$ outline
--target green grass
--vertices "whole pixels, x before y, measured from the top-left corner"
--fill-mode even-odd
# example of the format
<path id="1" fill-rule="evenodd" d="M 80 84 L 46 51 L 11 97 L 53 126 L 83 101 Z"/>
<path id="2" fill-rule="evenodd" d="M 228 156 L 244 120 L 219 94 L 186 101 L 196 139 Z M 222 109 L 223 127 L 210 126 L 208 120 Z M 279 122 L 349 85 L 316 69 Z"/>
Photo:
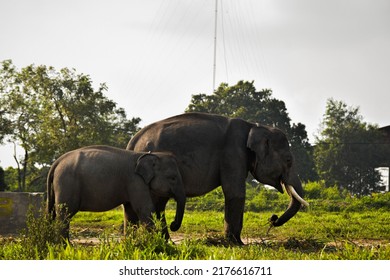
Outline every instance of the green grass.
<path id="1" fill-rule="evenodd" d="M 289 199 L 275 193 L 249 192 L 244 217 L 244 227 L 241 236 L 246 246 L 237 246 L 227 243 L 223 233 L 223 210 L 220 209 L 221 195 L 218 190 L 202 199 L 200 198 L 189 200 L 182 225 L 179 231 L 171 233 L 172 241 L 168 242 L 158 233 L 148 231 L 143 228 L 129 230 L 125 237 L 122 233 L 123 212 L 121 208 L 101 213 L 79 212 L 71 221 L 71 244 L 62 244 L 57 242 L 54 235 L 58 229 L 37 218 L 31 217 L 29 229 L 25 234 L 17 237 L 0 239 L 0 259 L 16 260 L 29 259 L 115 260 L 120 259 L 155 260 L 253 260 L 257 259 L 280 260 L 290 259 L 301 260 L 390 260 L 390 195 L 386 194 L 360 198 L 310 198 L 311 209 L 304 209 L 283 226 L 269 230 L 268 220 L 274 212 L 280 216 Z M 167 213 L 168 224 L 173 220 L 175 203 L 169 203 Z M 255 205 L 254 201 L 259 201 L 259 197 L 266 199 L 266 203 Z M 201 199 L 202 208 L 197 204 Z M 212 209 L 214 200 L 216 207 Z M 261 206 L 261 211 L 255 208 Z"/>
<path id="2" fill-rule="evenodd" d="M 0 259 L 133 259 L 155 259 L 159 260 L 170 259 L 192 260 L 201 259 L 221 260 L 232 259 L 236 260 L 245 259 L 296 259 L 300 260 L 313 259 L 317 260 L 326 259 L 390 259 L 390 226 L 389 215 L 385 212 L 373 212 L 344 214 L 334 213 L 318 213 L 314 211 L 300 213 L 281 228 L 273 228 L 267 236 L 267 219 L 272 213 L 258 213 L 250 212 L 246 213 L 242 238 L 247 245 L 239 247 L 230 244 L 223 238 L 223 216 L 221 212 L 212 211 L 200 212 L 187 212 L 181 229 L 177 232 L 172 234 L 172 238 L 177 243 L 167 242 L 158 234 L 149 232 L 142 228 L 131 232 L 124 238 L 121 233 L 122 211 L 114 210 L 103 213 L 79 213 L 72 224 L 72 245 L 47 244 L 47 250 L 38 251 L 25 249 L 26 240 L 20 239 L 5 239 L 1 242 Z M 167 214 L 168 221 L 172 219 L 174 213 L 171 209 Z M 87 241 L 92 237 L 96 237 L 93 244 Z M 101 223 L 100 220 L 112 222 Z"/>

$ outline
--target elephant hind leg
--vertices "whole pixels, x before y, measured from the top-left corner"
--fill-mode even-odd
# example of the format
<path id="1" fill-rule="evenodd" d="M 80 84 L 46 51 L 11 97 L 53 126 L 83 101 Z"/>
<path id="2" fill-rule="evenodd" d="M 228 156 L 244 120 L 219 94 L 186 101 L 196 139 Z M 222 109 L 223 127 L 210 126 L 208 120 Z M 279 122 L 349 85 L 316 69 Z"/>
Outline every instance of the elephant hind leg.
<path id="1" fill-rule="evenodd" d="M 60 205 L 56 205 L 56 219 L 62 223 L 61 236 L 62 236 L 64 240 L 70 241 L 70 233 L 69 235 L 70 229 L 70 221 L 71 219 L 78 211 L 74 209 L 69 209 L 66 204 L 58 204 Z"/>

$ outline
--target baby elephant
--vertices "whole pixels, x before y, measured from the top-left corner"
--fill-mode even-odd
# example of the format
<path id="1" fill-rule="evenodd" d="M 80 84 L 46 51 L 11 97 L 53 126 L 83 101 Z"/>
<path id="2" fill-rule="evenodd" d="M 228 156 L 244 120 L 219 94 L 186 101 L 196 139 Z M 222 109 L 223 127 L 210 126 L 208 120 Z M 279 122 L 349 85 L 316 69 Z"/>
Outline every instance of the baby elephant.
<path id="1" fill-rule="evenodd" d="M 127 221 L 138 220 L 147 225 L 152 225 L 152 214 L 155 210 L 151 196 L 151 192 L 157 196 L 172 197 L 177 201 L 176 216 L 170 227 L 174 231 L 179 230 L 183 218 L 186 199 L 182 179 L 174 156 L 167 153 L 146 153 L 129 151 L 107 146 L 89 146 L 65 153 L 54 162 L 48 174 L 47 183 L 47 211 L 54 220 L 56 216 L 65 222 L 63 237 L 69 239 L 69 221 L 79 211 L 92 211 L 97 212 L 109 210 L 123 204 L 125 213 L 125 228 Z"/>

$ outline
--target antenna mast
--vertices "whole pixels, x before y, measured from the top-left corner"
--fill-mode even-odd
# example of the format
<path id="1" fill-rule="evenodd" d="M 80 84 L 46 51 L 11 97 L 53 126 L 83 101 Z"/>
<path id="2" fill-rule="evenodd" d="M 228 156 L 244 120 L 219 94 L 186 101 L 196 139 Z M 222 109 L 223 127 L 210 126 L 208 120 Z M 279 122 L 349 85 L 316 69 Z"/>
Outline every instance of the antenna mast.
<path id="1" fill-rule="evenodd" d="M 214 38 L 214 55 L 213 72 L 213 87 L 212 92 L 216 91 L 215 90 L 216 74 L 216 63 L 217 45 L 217 27 L 218 9 L 218 0 L 215 0 L 215 21 Z"/>

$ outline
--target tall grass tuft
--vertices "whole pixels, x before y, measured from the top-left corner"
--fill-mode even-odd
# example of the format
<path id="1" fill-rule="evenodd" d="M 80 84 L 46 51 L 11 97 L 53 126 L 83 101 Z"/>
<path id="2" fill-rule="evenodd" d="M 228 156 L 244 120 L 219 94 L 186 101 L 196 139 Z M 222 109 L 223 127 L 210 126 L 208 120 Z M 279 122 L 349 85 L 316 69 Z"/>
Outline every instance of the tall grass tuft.
<path id="1" fill-rule="evenodd" d="M 123 257 L 127 259 L 138 259 L 142 260 L 151 259 L 153 260 L 158 259 L 163 259 L 173 255 L 177 254 L 177 249 L 171 242 L 167 242 L 161 231 L 162 227 L 160 222 L 156 220 L 154 229 L 149 229 L 144 226 L 130 227 L 127 231 L 125 238 L 121 244 L 121 246 L 123 249 Z"/>
<path id="2" fill-rule="evenodd" d="M 24 259 L 33 259 L 37 260 L 46 258 L 49 251 L 49 246 L 62 246 L 66 245 L 66 241 L 62 237 L 62 233 L 65 227 L 64 222 L 57 220 L 52 220 L 48 214 L 44 212 L 44 207 L 41 207 L 37 212 L 31 206 L 27 212 L 26 221 L 26 228 L 21 231 L 21 253 L 24 257 Z"/>

